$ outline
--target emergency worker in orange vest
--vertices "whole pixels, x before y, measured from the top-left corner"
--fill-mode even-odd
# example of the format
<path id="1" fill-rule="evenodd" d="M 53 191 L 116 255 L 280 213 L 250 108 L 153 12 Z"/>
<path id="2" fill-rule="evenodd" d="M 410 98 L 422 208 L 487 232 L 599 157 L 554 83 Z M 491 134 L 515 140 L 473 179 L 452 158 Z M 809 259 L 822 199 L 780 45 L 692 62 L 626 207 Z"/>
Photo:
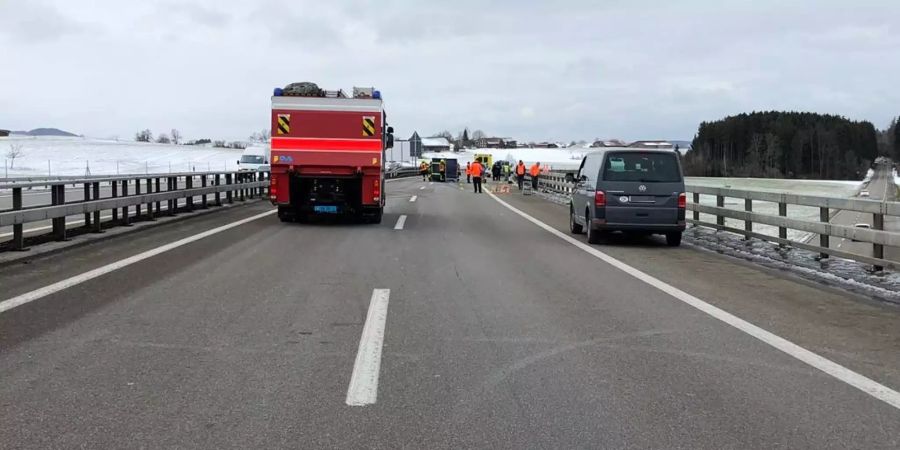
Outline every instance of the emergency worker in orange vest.
<path id="1" fill-rule="evenodd" d="M 530 171 L 532 187 L 533 190 L 536 191 L 538 187 L 538 181 L 540 174 L 541 169 L 540 168 L 540 164 L 541 163 L 537 162 L 530 167 Z"/>
<path id="2" fill-rule="evenodd" d="M 484 170 L 484 168 L 480 162 L 477 160 L 472 163 L 470 167 L 472 176 L 472 180 L 474 185 L 474 193 L 482 193 L 482 177 Z"/>
<path id="3" fill-rule="evenodd" d="M 471 182 L 471 173 L 472 175 L 471 166 L 471 162 L 467 162 L 466 170 L 467 180 L 467 184 L 470 184 Z"/>
<path id="4" fill-rule="evenodd" d="M 523 189 L 524 180 L 526 172 L 526 168 L 523 161 L 521 159 L 515 169 L 515 174 L 517 179 L 518 187 L 520 191 Z"/>

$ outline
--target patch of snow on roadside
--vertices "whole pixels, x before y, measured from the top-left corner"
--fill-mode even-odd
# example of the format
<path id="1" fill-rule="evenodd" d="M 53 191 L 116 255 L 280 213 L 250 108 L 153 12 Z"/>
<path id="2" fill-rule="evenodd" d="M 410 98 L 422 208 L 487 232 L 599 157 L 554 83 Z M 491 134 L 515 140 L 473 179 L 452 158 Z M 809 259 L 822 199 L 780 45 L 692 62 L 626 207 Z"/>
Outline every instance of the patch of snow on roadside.
<path id="1" fill-rule="evenodd" d="M 833 257 L 817 261 L 818 253 L 792 248 L 781 248 L 776 244 L 756 239 L 744 240 L 742 236 L 727 232 L 718 232 L 712 229 L 701 227 L 689 227 L 684 234 L 685 242 L 700 247 L 706 248 L 720 253 L 750 261 L 771 268 L 788 271 L 809 279 L 894 303 L 900 304 L 900 273 L 887 272 L 883 273 L 871 273 L 867 265 L 851 260 Z"/>

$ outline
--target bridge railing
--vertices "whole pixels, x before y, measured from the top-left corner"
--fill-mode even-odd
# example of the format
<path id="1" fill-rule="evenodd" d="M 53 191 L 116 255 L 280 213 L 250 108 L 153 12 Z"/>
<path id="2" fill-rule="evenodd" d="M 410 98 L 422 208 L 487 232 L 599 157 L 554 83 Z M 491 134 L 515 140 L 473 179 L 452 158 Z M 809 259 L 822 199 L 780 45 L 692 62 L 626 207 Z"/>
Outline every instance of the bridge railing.
<path id="1" fill-rule="evenodd" d="M 877 271 L 886 267 L 896 270 L 900 267 L 900 263 L 884 259 L 884 246 L 900 247 L 900 233 L 884 230 L 885 217 L 900 217 L 900 202 L 892 202 L 854 198 L 839 198 L 702 186 L 691 183 L 688 178 L 685 191 L 689 194 L 687 208 L 693 215 L 686 220 L 692 224 L 743 235 L 745 239 L 756 238 L 786 246 L 818 252 L 821 258 L 826 258 L 830 255 L 873 265 Z M 569 197 L 576 186 L 564 180 L 567 173 L 574 175 L 575 171 L 555 171 L 542 175 L 539 179 L 539 190 L 563 197 Z M 835 211 L 853 211 L 872 215 L 871 229 L 829 223 Z M 830 248 L 830 237 L 842 238 L 872 244 L 872 255 L 866 255 Z M 792 206 L 819 208 L 819 220 L 815 221 L 790 217 L 787 210 Z M 818 244 L 788 239 L 788 230 L 796 230 L 820 236 Z M 778 215 L 753 211 L 753 201 L 773 203 L 778 205 Z M 755 223 L 779 228 L 777 237 L 754 230 Z M 724 207 L 728 198 L 744 200 L 743 210 Z M 714 196 L 716 201 L 716 206 L 701 204 L 701 195 Z M 726 225 L 726 218 L 744 221 L 743 229 Z M 711 216 L 713 220 L 703 220 L 701 214 Z"/>
<path id="2" fill-rule="evenodd" d="M 50 179 L 16 179 L 0 183 L 0 195 L 11 196 L 11 208 L 0 209 L 0 227 L 13 226 L 13 238 L 8 247 L 14 250 L 25 250 L 24 224 L 48 220 L 52 222 L 52 237 L 56 240 L 67 240 L 66 217 L 84 214 L 84 228 L 92 232 L 100 233 L 106 225 L 129 225 L 135 219 L 153 220 L 162 214 L 175 215 L 179 207 L 179 200 L 185 199 L 183 210 L 191 211 L 197 208 L 206 208 L 211 205 L 221 206 L 223 201 L 230 203 L 265 196 L 268 189 L 268 172 L 228 172 L 199 172 L 83 177 L 54 177 Z M 25 206 L 23 189 L 44 188 L 50 193 L 50 201 Z M 67 186 L 78 186 L 82 197 L 74 201 L 66 201 Z M 111 211 L 111 221 L 101 223 L 101 211 Z"/>

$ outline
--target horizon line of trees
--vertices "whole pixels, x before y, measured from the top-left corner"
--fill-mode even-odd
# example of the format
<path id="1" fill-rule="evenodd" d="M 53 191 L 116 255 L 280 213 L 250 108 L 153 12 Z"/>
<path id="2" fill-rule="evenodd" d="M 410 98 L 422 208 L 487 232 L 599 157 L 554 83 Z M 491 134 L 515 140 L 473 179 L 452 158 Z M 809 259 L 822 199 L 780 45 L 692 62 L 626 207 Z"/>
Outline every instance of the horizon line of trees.
<path id="1" fill-rule="evenodd" d="M 266 129 L 251 133 L 247 141 L 237 141 L 213 140 L 205 138 L 187 141 L 183 141 L 182 135 L 180 131 L 173 128 L 169 134 L 161 133 L 154 140 L 154 135 L 150 129 L 146 129 L 139 131 L 135 134 L 135 141 L 139 142 L 181 145 L 197 145 L 212 144 L 214 147 L 221 148 L 245 149 L 249 143 L 268 143 L 271 137 L 270 130 Z"/>
<path id="2" fill-rule="evenodd" d="M 684 156 L 685 174 L 693 176 L 840 179 L 859 179 L 879 155 L 888 156 L 892 154 L 899 156 L 896 119 L 890 131 L 879 132 L 869 121 L 852 121 L 841 116 L 802 112 L 765 111 L 739 114 L 715 121 L 701 123 L 692 143 L 692 150 Z M 888 144 L 887 135 L 893 136 Z"/>

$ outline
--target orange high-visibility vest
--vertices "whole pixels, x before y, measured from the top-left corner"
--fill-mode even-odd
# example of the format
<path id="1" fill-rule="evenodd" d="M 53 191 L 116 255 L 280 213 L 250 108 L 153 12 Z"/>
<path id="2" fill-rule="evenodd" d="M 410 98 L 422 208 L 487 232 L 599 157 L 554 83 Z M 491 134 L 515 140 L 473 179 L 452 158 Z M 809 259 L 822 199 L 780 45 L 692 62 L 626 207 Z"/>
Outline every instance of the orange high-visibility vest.
<path id="1" fill-rule="evenodd" d="M 532 165 L 530 169 L 530 175 L 534 177 L 534 176 L 538 176 L 540 173 L 540 167 L 536 164 L 534 165 Z"/>
<path id="2" fill-rule="evenodd" d="M 472 174 L 472 170 L 471 165 L 467 165 L 466 170 L 466 175 L 470 175 L 469 176 Z"/>
<path id="3" fill-rule="evenodd" d="M 483 170 L 483 168 L 481 164 L 477 162 L 475 162 L 470 166 L 471 168 L 471 173 L 473 177 L 481 177 Z"/>
<path id="4" fill-rule="evenodd" d="M 516 175 L 523 176 L 524 176 L 526 172 L 525 165 L 523 164 L 518 164 L 516 167 Z"/>

